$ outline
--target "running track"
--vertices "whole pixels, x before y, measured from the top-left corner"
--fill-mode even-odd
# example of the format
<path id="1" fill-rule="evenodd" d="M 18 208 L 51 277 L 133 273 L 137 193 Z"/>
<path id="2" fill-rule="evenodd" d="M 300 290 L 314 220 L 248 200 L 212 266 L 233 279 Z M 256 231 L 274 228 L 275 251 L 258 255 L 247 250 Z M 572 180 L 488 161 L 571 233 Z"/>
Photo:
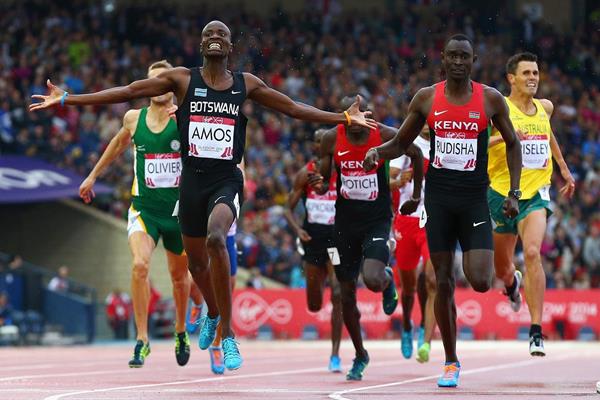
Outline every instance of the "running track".
<path id="1" fill-rule="evenodd" d="M 433 342 L 432 360 L 424 365 L 402 358 L 398 341 L 366 342 L 372 360 L 361 382 L 345 382 L 343 374 L 333 374 L 326 371 L 330 343 L 324 341 L 314 342 L 282 341 L 266 342 L 242 341 L 241 348 L 245 363 L 242 369 L 217 377 L 209 371 L 208 354 L 194 347 L 189 365 L 181 368 L 176 365 L 171 342 L 153 342 L 151 355 L 143 369 L 129 369 L 126 364 L 134 343 L 82 347 L 32 348 L 0 348 L 0 400 L 68 400 L 193 399 L 284 400 L 293 399 L 381 400 L 396 399 L 492 399 L 502 395 L 503 399 L 558 399 L 587 397 L 600 398 L 595 392 L 596 381 L 600 380 L 600 347 L 598 343 L 546 342 L 548 356 L 542 359 L 529 357 L 526 342 L 460 342 L 458 347 L 463 367 L 459 389 L 439 389 L 434 385 L 441 370 L 441 342 Z M 346 370 L 352 358 L 351 343 L 342 342 L 342 360 Z"/>

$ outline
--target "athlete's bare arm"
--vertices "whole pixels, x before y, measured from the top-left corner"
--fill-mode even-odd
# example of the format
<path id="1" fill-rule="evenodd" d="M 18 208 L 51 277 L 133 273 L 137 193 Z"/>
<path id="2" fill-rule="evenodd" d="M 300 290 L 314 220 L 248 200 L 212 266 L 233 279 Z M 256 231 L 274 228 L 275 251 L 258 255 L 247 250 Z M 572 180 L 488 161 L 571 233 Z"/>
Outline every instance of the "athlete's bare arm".
<path id="1" fill-rule="evenodd" d="M 79 190 L 79 194 L 85 203 L 89 203 L 95 195 L 93 189 L 96 180 L 114 160 L 118 157 L 127 149 L 131 142 L 133 134 L 139 118 L 140 110 L 130 110 L 123 116 L 123 125 L 117 134 L 112 138 L 104 152 L 92 170 L 86 178 L 81 184 Z"/>
<path id="2" fill-rule="evenodd" d="M 565 185 L 560 190 L 560 195 L 570 198 L 573 196 L 575 188 L 575 180 L 570 171 L 563 156 L 559 145 L 553 132 L 550 132 L 550 145 L 553 157 L 559 167 L 561 175 L 565 181 Z M 545 99 L 540 99 L 540 102 L 544 108 L 550 120 L 554 110 L 553 103 L 549 100 Z"/>
<path id="3" fill-rule="evenodd" d="M 165 94 L 173 91 L 180 104 L 183 100 L 191 77 L 189 69 L 182 67 L 177 67 L 168 69 L 153 78 L 144 79 L 135 81 L 126 86 L 110 88 L 95 93 L 76 95 L 69 95 L 64 98 L 64 105 L 91 105 L 120 103 L 139 98 L 153 97 Z M 30 112 L 56 105 L 60 103 L 65 91 L 52 84 L 48 78 L 47 83 L 49 91 L 49 95 L 32 95 L 33 99 L 43 100 L 38 103 L 32 103 L 29 108 Z"/>
<path id="4" fill-rule="evenodd" d="M 293 211 L 302 197 L 308 180 L 308 172 L 305 166 L 295 175 L 293 186 L 288 196 L 285 209 L 284 210 L 284 215 L 289 224 L 300 239 L 305 242 L 310 241 L 311 239 L 310 235 L 306 232 L 296 220 Z"/>
<path id="5" fill-rule="evenodd" d="M 344 124 L 347 125 L 348 121 L 343 113 L 335 113 L 323 111 L 312 106 L 294 101 L 286 95 L 268 86 L 261 80 L 257 77 L 249 73 L 244 73 L 244 77 L 246 85 L 247 97 L 260 104 L 294 118 L 311 122 L 322 123 L 332 125 Z M 369 117 L 371 112 L 360 112 L 359 107 L 360 101 L 357 97 L 357 101 L 346 110 L 351 118 L 351 124 L 372 128 L 376 127 L 376 122 Z"/>
<path id="6" fill-rule="evenodd" d="M 506 159 L 510 177 L 510 190 L 518 190 L 520 187 L 520 181 L 522 166 L 521 144 L 516 134 L 509 116 L 509 109 L 504 98 L 495 88 L 484 86 L 484 98 L 486 113 L 492 120 L 493 124 L 497 128 L 506 144 Z M 511 218 L 515 217 L 518 213 L 518 200 L 509 195 L 505 201 L 504 211 Z"/>
<path id="7" fill-rule="evenodd" d="M 427 87 L 419 90 L 410 102 L 408 112 L 406 118 L 401 126 L 396 133 L 393 139 L 377 147 L 370 149 L 367 153 L 365 157 L 364 167 L 366 171 L 372 170 L 376 165 L 380 158 L 388 160 L 396 158 L 405 153 L 408 147 L 415 139 L 421 131 L 432 104 L 435 87 Z"/>

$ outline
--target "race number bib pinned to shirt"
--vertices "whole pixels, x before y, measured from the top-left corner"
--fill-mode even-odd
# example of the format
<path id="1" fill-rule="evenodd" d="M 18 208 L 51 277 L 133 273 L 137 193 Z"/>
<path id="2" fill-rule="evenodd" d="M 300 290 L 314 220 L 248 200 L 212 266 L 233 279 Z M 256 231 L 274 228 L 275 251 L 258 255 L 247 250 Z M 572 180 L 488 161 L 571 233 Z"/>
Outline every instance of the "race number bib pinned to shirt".
<path id="1" fill-rule="evenodd" d="M 336 266 L 341 264 L 340 256 L 337 248 L 335 247 L 329 247 L 331 248 L 327 248 L 327 251 L 330 259 L 332 263 L 332 265 Z"/>
<path id="2" fill-rule="evenodd" d="M 368 173 L 361 171 L 354 171 L 346 172 L 342 171 L 341 178 L 341 184 L 340 193 L 344 198 L 352 200 L 375 201 L 378 196 L 378 179 L 376 170 Z"/>
<path id="3" fill-rule="evenodd" d="M 435 137 L 435 158 L 431 164 L 434 168 L 441 169 L 447 169 L 461 171 L 474 171 L 476 167 L 478 136 L 478 132 L 436 132 Z"/>
<path id="4" fill-rule="evenodd" d="M 546 185 L 539 189 L 539 193 L 542 200 L 546 201 L 550 201 L 550 185 Z"/>
<path id="5" fill-rule="evenodd" d="M 233 160 L 233 145 L 235 126 L 235 120 L 230 118 L 192 115 L 190 119 L 188 134 L 189 148 L 188 155 L 193 157 L 217 159 L 222 160 Z"/>
<path id="6" fill-rule="evenodd" d="M 157 154 L 144 154 L 144 173 L 146 187 L 153 189 L 158 188 L 174 188 L 178 187 L 182 168 L 180 153 L 161 153 Z"/>
<path id="7" fill-rule="evenodd" d="M 547 168 L 551 155 L 548 135 L 527 135 L 521 140 L 522 160 L 523 168 L 534 169 L 543 169 Z"/>
<path id="8" fill-rule="evenodd" d="M 306 206 L 307 216 L 308 223 L 314 224 L 329 225 L 333 225 L 335 220 L 335 200 L 327 199 L 307 198 L 306 202 Z"/>

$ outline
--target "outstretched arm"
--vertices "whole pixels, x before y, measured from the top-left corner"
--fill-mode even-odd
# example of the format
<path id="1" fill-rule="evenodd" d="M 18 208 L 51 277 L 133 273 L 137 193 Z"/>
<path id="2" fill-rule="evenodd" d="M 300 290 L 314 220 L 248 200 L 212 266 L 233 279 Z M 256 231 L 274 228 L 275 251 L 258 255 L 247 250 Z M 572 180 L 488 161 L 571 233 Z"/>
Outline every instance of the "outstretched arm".
<path id="1" fill-rule="evenodd" d="M 81 184 L 79 190 L 79 194 L 85 203 L 90 203 L 92 199 L 95 195 L 93 189 L 96 180 L 112 162 L 124 152 L 131 143 L 133 129 L 135 128 L 139 114 L 139 110 L 129 110 L 125 115 L 123 119 L 123 125 L 117 134 L 112 139 L 104 152 L 92 170 L 86 178 Z"/>
<path id="2" fill-rule="evenodd" d="M 407 116 L 400 128 L 392 139 L 377 147 L 371 148 L 366 155 L 364 165 L 365 170 L 369 171 L 375 167 L 380 158 L 388 160 L 396 158 L 405 153 L 408 147 L 415 139 L 419 134 L 426 120 L 426 115 L 423 111 L 425 105 L 431 97 L 432 91 L 430 87 L 419 90 L 410 102 Z"/>
<path id="3" fill-rule="evenodd" d="M 126 86 L 110 88 L 95 93 L 76 95 L 65 95 L 66 91 L 59 88 L 47 80 L 47 84 L 49 91 L 49 95 L 32 95 L 33 99 L 43 100 L 40 102 L 31 104 L 29 110 L 34 111 L 59 104 L 64 105 L 86 105 L 109 104 L 120 103 L 139 98 L 158 96 L 170 92 L 174 92 L 179 100 L 183 101 L 184 92 L 185 88 L 184 77 L 189 77 L 189 69 L 182 67 L 179 67 L 166 70 L 155 77 L 136 81 Z"/>
<path id="4" fill-rule="evenodd" d="M 421 201 L 422 186 L 424 171 L 424 158 L 421 150 L 413 144 L 410 144 L 405 154 L 411 159 L 411 161 L 413 172 L 413 191 L 410 199 L 403 203 L 400 208 L 401 215 L 409 215 L 416 211 Z"/>
<path id="5" fill-rule="evenodd" d="M 307 172 L 306 168 L 302 168 L 295 177 L 293 185 L 288 197 L 284 211 L 284 215 L 288 223 L 292 228 L 296 234 L 302 241 L 306 242 L 311 240 L 310 236 L 301 226 L 296 219 L 293 212 L 301 198 L 304 192 L 304 189 L 307 183 Z"/>
<path id="6" fill-rule="evenodd" d="M 244 76 L 247 89 L 247 97 L 264 106 L 282 113 L 290 117 L 306 121 L 332 125 L 345 124 L 347 125 L 354 124 L 370 128 L 374 128 L 376 125 L 375 121 L 369 118 L 370 112 L 361 112 L 359 109 L 360 101 L 357 95 L 357 100 L 346 112 L 348 117 L 343 113 L 338 113 L 326 112 L 309 105 L 294 101 L 286 95 L 269 87 L 261 80 L 257 77 L 248 73 L 244 73 Z"/>

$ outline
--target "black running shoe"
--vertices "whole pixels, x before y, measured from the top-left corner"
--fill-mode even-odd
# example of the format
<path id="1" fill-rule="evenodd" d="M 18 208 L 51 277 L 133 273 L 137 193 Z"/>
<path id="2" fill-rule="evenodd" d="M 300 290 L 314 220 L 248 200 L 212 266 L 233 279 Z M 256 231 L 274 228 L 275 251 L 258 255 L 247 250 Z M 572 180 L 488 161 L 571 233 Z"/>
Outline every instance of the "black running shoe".
<path id="1" fill-rule="evenodd" d="M 184 332 L 175 334 L 175 353 L 177 362 L 179 366 L 183 366 L 187 364 L 189 360 L 190 356 L 190 342 L 188 334 L 185 330 Z"/>
<path id="2" fill-rule="evenodd" d="M 141 339 L 136 342 L 132 359 L 129 362 L 129 368 L 140 368 L 144 366 L 145 358 L 149 355 L 151 351 L 149 343 L 144 343 Z"/>

